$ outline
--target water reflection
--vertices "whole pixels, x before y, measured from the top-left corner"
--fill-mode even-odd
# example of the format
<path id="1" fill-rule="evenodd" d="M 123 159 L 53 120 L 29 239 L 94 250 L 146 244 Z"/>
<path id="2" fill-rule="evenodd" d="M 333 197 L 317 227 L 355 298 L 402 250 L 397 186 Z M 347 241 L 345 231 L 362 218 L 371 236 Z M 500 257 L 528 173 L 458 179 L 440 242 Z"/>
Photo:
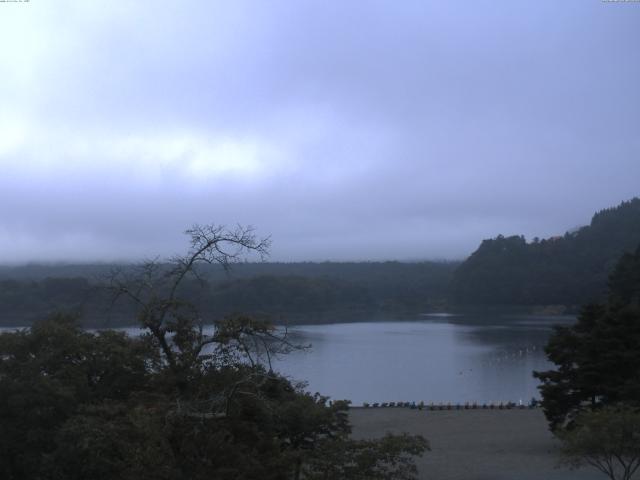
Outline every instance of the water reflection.
<path id="1" fill-rule="evenodd" d="M 534 370 L 544 370 L 550 366 L 546 360 L 543 349 L 554 324 L 572 322 L 572 317 L 493 317 L 488 320 L 482 317 L 466 315 L 462 316 L 419 317 L 414 321 L 331 324 L 291 327 L 290 333 L 295 341 L 312 344 L 312 349 L 305 352 L 294 352 L 279 359 L 275 365 L 277 369 L 296 380 L 308 380 L 310 391 L 317 391 L 336 399 L 347 398 L 358 404 L 365 402 L 411 401 L 440 402 L 474 402 L 527 401 L 534 396 L 538 398 L 537 383 L 530 373 Z"/>

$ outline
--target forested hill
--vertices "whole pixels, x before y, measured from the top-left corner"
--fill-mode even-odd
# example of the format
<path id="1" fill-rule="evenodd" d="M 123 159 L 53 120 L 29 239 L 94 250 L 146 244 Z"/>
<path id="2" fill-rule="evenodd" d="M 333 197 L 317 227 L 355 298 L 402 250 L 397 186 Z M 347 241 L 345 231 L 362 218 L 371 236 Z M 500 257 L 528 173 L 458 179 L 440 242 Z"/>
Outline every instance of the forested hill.
<path id="1" fill-rule="evenodd" d="M 416 312 L 467 305 L 579 305 L 604 299 L 608 276 L 624 252 L 633 252 L 640 244 L 640 199 L 636 198 L 615 207 L 595 213 L 590 225 L 558 237 L 528 242 L 522 236 L 502 237 L 483 241 L 478 249 L 464 262 L 369 262 L 239 263 L 228 272 L 218 266 L 210 266 L 199 272 L 204 284 L 186 282 L 181 296 L 199 306 L 207 318 L 214 319 L 231 312 L 262 313 L 278 318 L 312 321 L 346 320 L 362 314 Z M 125 304 L 111 305 L 110 298 L 104 287 L 114 265 L 105 264 L 83 265 L 34 265 L 0 268 L 0 326 L 28 324 L 57 310 L 80 312 L 84 323 L 98 326 L 136 323 L 132 309 Z M 131 265 L 117 265 L 121 269 L 136 268 Z"/>
<path id="2" fill-rule="evenodd" d="M 197 304 L 208 318 L 215 319 L 232 312 L 269 315 L 286 320 L 305 321 L 328 321 L 343 320 L 379 312 L 408 312 L 440 307 L 446 302 L 451 275 L 458 263 L 450 262 L 367 262 L 355 263 L 325 262 L 321 263 L 302 262 L 298 263 L 241 263 L 233 265 L 228 273 L 218 266 L 206 266 L 198 272 L 205 283 L 187 282 L 180 296 Z M 104 287 L 114 266 L 105 264 L 85 265 L 33 265 L 0 268 L 0 325 L 11 326 L 28 324 L 57 310 L 80 312 L 85 324 L 94 326 L 134 324 L 136 320 L 132 309 L 125 304 L 112 305 L 110 296 Z M 118 265 L 120 269 L 133 269 L 133 265 Z"/>
<path id="3" fill-rule="evenodd" d="M 457 304 L 489 305 L 578 305 L 603 299 L 606 291 L 608 276 L 624 252 L 634 252 L 640 243 L 640 198 L 635 198 L 616 207 L 603 210 L 594 215 L 590 224 L 575 231 L 568 232 L 563 236 L 527 242 L 523 236 L 499 237 L 483 241 L 480 246 L 454 273 L 451 289 L 452 298 Z"/>

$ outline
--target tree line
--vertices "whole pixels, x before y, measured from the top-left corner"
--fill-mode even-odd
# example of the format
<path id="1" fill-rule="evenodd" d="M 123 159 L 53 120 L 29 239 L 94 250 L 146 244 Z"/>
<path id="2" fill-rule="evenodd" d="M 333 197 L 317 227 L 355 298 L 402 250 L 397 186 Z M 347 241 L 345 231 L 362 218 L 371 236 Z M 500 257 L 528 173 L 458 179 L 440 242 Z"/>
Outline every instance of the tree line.
<path id="1" fill-rule="evenodd" d="M 205 265 L 200 268 L 198 279 L 189 279 L 181 284 L 181 295 L 196 305 L 207 316 L 213 318 L 239 312 L 271 316 L 277 320 L 301 322 L 310 319 L 317 321 L 319 316 L 346 318 L 369 315 L 379 312 L 419 311 L 440 306 L 446 303 L 447 287 L 456 263 L 441 262 L 402 263 L 398 262 L 342 263 L 238 263 L 228 272 L 218 265 Z M 113 304 L 105 288 L 113 270 L 124 272 L 135 270 L 134 265 L 97 266 L 30 266 L 0 271 L 0 325 L 11 326 L 30 323 L 50 313 L 61 310 L 80 314 L 84 322 L 91 326 L 109 326 L 130 325 L 135 305 L 129 303 Z"/>
<path id="2" fill-rule="evenodd" d="M 166 263 L 146 262 L 134 268 L 112 272 L 106 287 L 114 302 L 128 301 L 134 308 L 135 320 L 145 334 L 135 338 L 113 330 L 93 332 L 83 329 L 72 315 L 58 315 L 36 322 L 31 328 L 0 334 L 0 474 L 6 480 L 49 479 L 132 479 L 196 480 L 200 479 L 293 480 L 412 480 L 417 474 L 414 458 L 430 448 L 425 438 L 404 434 L 369 440 L 352 440 L 347 413 L 348 403 L 307 392 L 303 383 L 295 383 L 272 371 L 270 358 L 304 346 L 291 343 L 286 334 L 263 321 L 244 315 L 230 316 L 216 323 L 212 330 L 205 330 L 202 312 L 183 295 L 182 286 L 200 282 L 199 266 L 216 263 L 226 267 L 245 252 L 265 253 L 269 245 L 247 229 L 228 230 L 213 226 L 196 226 L 187 232 L 191 240 L 189 252 Z"/>
<path id="3" fill-rule="evenodd" d="M 578 305 L 606 299 L 607 279 L 622 254 L 633 251 L 640 243 L 640 199 L 635 198 L 614 208 L 602 210 L 594 215 L 589 225 L 557 237 L 542 239 L 535 238 L 529 242 L 522 236 L 501 236 L 483 241 L 477 250 L 455 270 L 450 288 L 450 297 L 454 304 L 488 305 Z"/>
<path id="4" fill-rule="evenodd" d="M 589 225 L 557 237 L 528 241 L 522 236 L 498 237 L 483 241 L 475 252 L 463 262 L 300 262 L 296 263 L 240 262 L 230 272 L 218 265 L 202 265 L 198 281 L 183 282 L 181 293 L 210 317 L 219 317 L 236 312 L 269 315 L 278 321 L 312 322 L 370 317 L 376 314 L 414 313 L 468 306 L 530 306 L 561 305 L 573 307 L 593 301 L 605 299 L 608 277 L 621 254 L 633 251 L 640 242 L 640 199 L 635 198 L 618 206 L 597 212 Z M 58 309 L 81 314 L 84 322 L 92 326 L 118 326 L 130 324 L 133 304 L 112 305 L 104 290 L 105 282 L 113 270 L 126 271 L 136 267 L 129 265 L 97 264 L 93 265 L 30 265 L 18 267 L 0 267 L 0 325 L 10 326 L 28 324 Z"/>

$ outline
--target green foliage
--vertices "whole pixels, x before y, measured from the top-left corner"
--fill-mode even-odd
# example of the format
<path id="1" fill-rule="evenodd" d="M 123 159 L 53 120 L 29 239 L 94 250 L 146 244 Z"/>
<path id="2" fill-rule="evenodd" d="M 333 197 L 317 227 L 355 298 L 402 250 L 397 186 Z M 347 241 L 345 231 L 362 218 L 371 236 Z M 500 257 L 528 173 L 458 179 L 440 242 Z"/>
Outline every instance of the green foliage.
<path id="1" fill-rule="evenodd" d="M 85 405 L 107 401 L 125 402 L 134 393 L 149 384 L 151 368 L 158 356 L 143 339 L 129 339 L 123 334 L 112 332 L 93 334 L 81 330 L 73 318 L 59 316 L 36 324 L 31 330 L 0 334 L 0 429 L 3 433 L 0 437 L 0 463 L 8 469 L 3 478 L 37 478 L 44 466 L 43 461 L 54 450 L 57 431 Z"/>
<path id="2" fill-rule="evenodd" d="M 327 262 L 323 263 L 239 263 L 228 273 L 219 265 L 198 265 L 199 280 L 190 277 L 181 284 L 180 298 L 196 306 L 200 312 L 209 316 L 222 316 L 238 312 L 290 317 L 299 322 L 314 316 L 327 315 L 339 315 L 344 318 L 377 312 L 396 311 L 416 311 L 443 304 L 446 299 L 449 282 L 456 263 L 436 262 L 420 262 L 414 263 L 382 262 L 342 263 Z M 83 313 L 83 322 L 95 327 L 110 325 L 130 325 L 137 306 L 127 302 L 111 303 L 111 297 L 105 294 L 103 279 L 109 277 L 112 266 L 30 266 L 0 269 L 0 310 L 4 311 L 0 323 L 9 326 L 28 325 L 37 319 L 59 310 Z M 122 271 L 135 275 L 138 270 L 134 265 L 119 266 Z"/>
<path id="3" fill-rule="evenodd" d="M 611 288 L 609 300 L 605 305 L 589 305 L 583 309 L 576 324 L 570 327 L 557 328 L 546 348 L 547 357 L 558 367 L 554 370 L 533 374 L 543 382 L 540 388 L 543 398 L 542 404 L 552 429 L 556 430 L 572 422 L 579 412 L 605 405 L 622 402 L 640 406 L 640 317 L 640 307 L 637 294 L 639 287 L 640 247 L 635 254 L 622 257 L 610 280 Z"/>
<path id="4" fill-rule="evenodd" d="M 480 246 L 454 273 L 451 289 L 454 300 L 462 304 L 541 305 L 578 305 L 604 299 L 607 279 L 620 256 L 626 252 L 632 252 L 640 242 L 640 198 L 635 198 L 614 208 L 595 213 L 590 225 L 561 236 L 527 243 L 522 236 L 502 237 L 483 241 Z"/>
<path id="5" fill-rule="evenodd" d="M 215 286 L 212 292 L 211 301 L 220 311 L 229 312 L 240 310 L 258 312 L 321 312 L 331 309 L 355 310 L 365 308 L 371 308 L 375 301 L 364 286 L 343 281 L 339 279 L 319 278 L 310 278 L 298 276 L 287 276 L 281 277 L 270 275 L 261 276 L 224 282 Z"/>
<path id="6" fill-rule="evenodd" d="M 32 320 L 46 316 L 62 309 L 67 311 L 78 312 L 82 310 L 83 306 L 95 298 L 96 290 L 90 284 L 88 279 L 79 277 L 69 278 L 53 278 L 47 277 L 37 280 L 28 279 L 6 278 L 0 281 L 0 308 L 3 313 L 3 323 L 11 326 L 29 324 Z M 7 272 L 14 272 L 14 269 Z"/>
<path id="7" fill-rule="evenodd" d="M 328 478 L 413 478 L 412 455 L 423 453 L 421 437 L 389 437 L 380 441 L 356 442 L 349 439 L 350 429 L 347 416 L 348 402 L 330 402 L 324 397 L 311 395 L 274 373 L 269 373 L 260 366 L 236 363 L 237 356 L 206 355 L 194 362 L 188 384 L 182 388 L 149 337 L 129 338 L 116 332 L 89 333 L 79 328 L 73 319 L 57 317 L 36 324 L 31 330 L 0 334 L 0 453 L 1 477 L 11 480 L 35 478 L 52 479 L 151 479 L 248 478 L 263 479 L 318 478 L 316 470 L 321 464 L 318 452 L 332 450 L 331 469 L 345 469 L 344 477 L 332 475 Z M 219 339 L 224 348 L 239 349 L 237 323 L 229 321 Z M 348 465 L 355 460 L 363 468 L 379 472 L 370 477 L 354 477 Z M 250 334 L 248 324 L 243 323 L 244 334 Z M 323 472 L 329 465 L 322 463 Z"/>
<path id="8" fill-rule="evenodd" d="M 609 281 L 610 293 L 610 301 L 613 305 L 622 306 L 629 305 L 640 306 L 640 255 L 637 251 L 635 255 L 630 253 L 625 254 L 618 263 L 614 272 Z"/>
<path id="9" fill-rule="evenodd" d="M 182 297 L 182 287 L 190 282 L 200 283 L 196 265 L 213 262 L 226 266 L 245 250 L 264 252 L 266 243 L 256 240 L 248 228 L 228 231 L 220 227 L 195 227 L 189 231 L 192 249 L 183 257 L 177 257 L 167 264 L 147 263 L 134 272 L 115 272 L 111 280 L 112 293 L 129 299 L 136 307 L 138 321 L 146 333 L 137 339 L 112 331 L 91 333 L 80 328 L 76 318 L 60 315 L 34 324 L 32 329 L 0 334 L 0 478 L 11 480 L 113 479 L 222 480 L 254 479 L 274 480 L 318 478 L 319 471 L 327 471 L 326 459 L 320 459 L 317 452 L 332 451 L 331 468 L 337 473 L 329 478 L 353 478 L 354 463 L 377 479 L 411 479 L 414 475 L 413 455 L 422 454 L 426 442 L 420 437 L 387 437 L 379 441 L 356 442 L 349 439 L 348 401 L 329 402 L 325 396 L 311 395 L 271 370 L 270 356 L 298 347 L 268 323 L 245 316 L 230 316 L 216 323 L 213 333 L 205 333 L 197 306 Z"/>
<path id="10" fill-rule="evenodd" d="M 640 413 L 638 409 L 621 406 L 612 406 L 593 411 L 583 412 L 576 418 L 574 428 L 562 431 L 559 435 L 563 443 L 563 454 L 568 463 L 575 467 L 585 464 L 595 467 L 606 475 L 612 480 L 630 480 L 640 465 Z"/>
<path id="11" fill-rule="evenodd" d="M 430 449 L 427 441 L 420 436 L 400 435 L 392 435 L 388 434 L 380 440 L 355 440 L 343 438 L 338 441 L 325 441 L 320 443 L 304 470 L 304 478 L 311 480 L 339 479 L 352 480 L 410 480 L 415 478 L 417 470 L 412 457 L 422 455 L 425 451 Z"/>

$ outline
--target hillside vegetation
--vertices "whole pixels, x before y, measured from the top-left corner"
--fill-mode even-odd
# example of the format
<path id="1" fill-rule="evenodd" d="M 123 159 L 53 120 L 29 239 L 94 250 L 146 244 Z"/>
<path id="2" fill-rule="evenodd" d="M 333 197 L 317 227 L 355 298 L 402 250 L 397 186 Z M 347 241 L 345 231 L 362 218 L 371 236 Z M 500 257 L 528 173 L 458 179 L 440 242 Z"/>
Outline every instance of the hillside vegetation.
<path id="1" fill-rule="evenodd" d="M 203 312 L 206 321 L 212 321 L 225 315 L 237 312 L 271 315 L 274 321 L 343 321 L 380 312 L 392 312 L 421 311 L 446 304 L 447 287 L 457 263 L 449 262 L 421 262 L 415 263 L 381 262 L 344 263 L 325 262 L 321 263 L 238 263 L 228 273 L 219 267 L 206 267 L 199 272 L 202 282 L 193 280 L 182 285 L 181 295 L 196 305 Z M 47 266 L 29 266 L 0 269 L 0 325 L 12 326 L 28 324 L 53 312 L 62 310 L 80 313 L 85 324 L 96 326 L 130 325 L 135 323 L 132 305 L 122 304 L 113 305 L 106 289 L 111 265 L 69 265 Z M 126 271 L 131 266 L 118 266 Z"/>
<path id="2" fill-rule="evenodd" d="M 566 232 L 564 236 L 527 242 L 523 236 L 499 237 L 483 241 L 477 250 L 455 270 L 451 287 L 451 297 L 457 304 L 548 305 L 556 304 L 577 305 L 603 299 L 607 289 L 607 278 L 618 260 L 624 253 L 633 252 L 640 243 L 640 199 L 635 198 L 619 205 L 596 213 L 589 225 L 572 232 Z"/>
<path id="3" fill-rule="evenodd" d="M 523 236 L 501 236 L 483 241 L 475 252 L 463 262 L 357 262 L 237 263 L 228 271 L 219 266 L 203 266 L 199 272 L 199 281 L 184 282 L 181 295 L 199 307 L 208 322 L 235 312 L 268 315 L 275 321 L 295 322 L 344 321 L 380 314 L 393 315 L 470 306 L 529 306 L 554 305 L 575 306 L 603 299 L 607 288 L 607 279 L 619 258 L 626 252 L 633 252 L 640 243 L 640 199 L 636 198 L 596 213 L 589 225 L 557 237 L 527 242 Z M 104 287 L 113 268 L 126 272 L 132 265 L 95 264 L 91 265 L 31 265 L 0 268 L 0 325 L 11 326 L 29 324 L 55 311 L 77 312 L 85 324 L 95 326 L 130 325 L 135 322 L 131 305 L 121 304 L 114 307 Z"/>

